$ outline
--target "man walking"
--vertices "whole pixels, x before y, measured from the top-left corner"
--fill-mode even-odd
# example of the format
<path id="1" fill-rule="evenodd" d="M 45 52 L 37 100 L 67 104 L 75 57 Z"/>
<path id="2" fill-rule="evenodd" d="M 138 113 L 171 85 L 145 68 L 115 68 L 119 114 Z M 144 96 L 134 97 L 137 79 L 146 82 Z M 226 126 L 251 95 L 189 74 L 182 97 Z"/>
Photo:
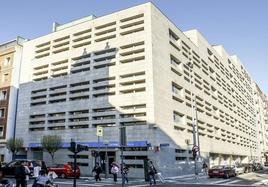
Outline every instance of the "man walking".
<path id="1" fill-rule="evenodd" d="M 92 172 L 95 172 L 95 180 L 97 181 L 101 181 L 100 174 L 102 171 L 101 167 L 100 167 L 99 163 L 96 163 L 96 164 L 93 169 Z"/>
<path id="2" fill-rule="evenodd" d="M 153 164 L 154 163 L 150 160 L 149 159 L 148 167 L 149 181 L 151 186 L 152 184 L 156 185 L 155 175 L 157 174 L 157 171 Z"/>
<path id="3" fill-rule="evenodd" d="M 15 167 L 15 175 L 16 183 L 16 187 L 25 187 L 26 183 L 26 171 L 24 165 L 24 163 L 19 163 L 21 164 L 17 164 Z"/>

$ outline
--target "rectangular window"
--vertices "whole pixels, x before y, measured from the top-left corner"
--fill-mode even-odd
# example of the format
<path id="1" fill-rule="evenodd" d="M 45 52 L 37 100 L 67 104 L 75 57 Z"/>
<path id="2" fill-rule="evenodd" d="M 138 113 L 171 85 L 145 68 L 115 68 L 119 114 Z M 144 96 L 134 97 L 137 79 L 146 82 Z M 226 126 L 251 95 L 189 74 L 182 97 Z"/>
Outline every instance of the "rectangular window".
<path id="1" fill-rule="evenodd" d="M 0 102 L 2 100 L 6 100 L 7 98 L 7 91 L 6 90 L 2 90 L 1 92 L 0 90 Z"/>
<path id="2" fill-rule="evenodd" d="M 183 119 L 184 115 L 179 113 L 175 111 L 173 111 L 173 119 L 175 123 L 179 123 L 182 124 L 184 120 Z"/>
<path id="3" fill-rule="evenodd" d="M 0 108 L 0 118 L 4 118 L 5 116 L 5 109 L 4 108 Z"/>
<path id="4" fill-rule="evenodd" d="M 12 58 L 8 57 L 4 60 L 4 66 L 6 66 L 10 65 L 10 61 L 11 59 Z"/>
<path id="5" fill-rule="evenodd" d="M 7 82 L 8 80 L 8 73 L 5 73 L 2 77 L 2 82 Z"/>

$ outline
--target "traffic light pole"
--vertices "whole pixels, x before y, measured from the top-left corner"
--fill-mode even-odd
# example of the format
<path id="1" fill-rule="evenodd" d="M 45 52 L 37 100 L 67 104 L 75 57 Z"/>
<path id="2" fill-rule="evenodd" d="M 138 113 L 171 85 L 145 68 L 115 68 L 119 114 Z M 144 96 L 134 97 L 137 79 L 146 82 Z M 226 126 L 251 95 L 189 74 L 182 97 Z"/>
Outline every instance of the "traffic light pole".
<path id="1" fill-rule="evenodd" d="M 73 187 L 76 187 L 76 180 L 77 174 L 76 176 L 77 170 L 77 153 L 81 152 L 82 151 L 88 151 L 88 147 L 84 145 L 78 144 L 72 139 L 71 138 L 71 142 L 70 145 L 69 150 L 74 153 L 74 161 L 73 166 L 74 164 L 73 168 L 74 166 L 73 170 L 74 169 L 73 173 L 74 173 Z"/>
<path id="2" fill-rule="evenodd" d="M 76 175 L 77 161 L 77 151 L 75 151 L 74 154 L 74 174 L 73 187 L 76 187 Z"/>

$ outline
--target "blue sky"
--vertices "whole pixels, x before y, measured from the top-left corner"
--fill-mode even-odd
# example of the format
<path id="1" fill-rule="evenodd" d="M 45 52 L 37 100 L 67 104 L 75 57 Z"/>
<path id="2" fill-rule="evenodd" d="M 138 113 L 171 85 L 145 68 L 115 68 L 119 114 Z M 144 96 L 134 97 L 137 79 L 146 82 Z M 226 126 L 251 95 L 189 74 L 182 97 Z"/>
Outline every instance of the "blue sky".
<path id="1" fill-rule="evenodd" d="M 253 78 L 265 93 L 268 95 L 268 87 L 266 83 L 268 79 L 268 63 L 266 63 L 268 52 L 268 10 L 268 1 L 264 0 L 224 0 L 220 1 L 212 0 L 153 0 L 152 2 L 179 27 L 183 31 L 195 28 L 199 30 L 207 39 L 212 44 L 222 44 L 229 54 L 237 54 Z M 0 43 L 14 39 L 19 35 L 31 39 L 49 33 L 52 28 L 52 23 L 55 21 L 63 23 L 89 15 L 93 14 L 97 16 L 105 15 L 131 6 L 147 2 L 143 0 L 51 0 L 37 1 L 39 0 L 10 0 L 1 2 L 0 21 Z"/>

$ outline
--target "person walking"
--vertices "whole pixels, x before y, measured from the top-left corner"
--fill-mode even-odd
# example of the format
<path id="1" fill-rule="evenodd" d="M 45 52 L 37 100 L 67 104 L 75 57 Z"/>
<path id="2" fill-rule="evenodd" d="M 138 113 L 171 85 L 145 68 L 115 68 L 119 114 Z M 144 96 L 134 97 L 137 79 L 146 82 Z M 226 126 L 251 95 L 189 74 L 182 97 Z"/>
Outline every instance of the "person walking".
<path id="1" fill-rule="evenodd" d="M 112 165 L 111 172 L 113 175 L 114 182 L 117 182 L 117 177 L 119 170 L 119 166 L 115 163 L 117 162 L 114 162 L 110 165 Z"/>
<path id="2" fill-rule="evenodd" d="M 100 174 L 102 171 L 101 167 L 100 167 L 99 163 L 96 163 L 96 164 L 93 169 L 92 172 L 95 172 L 95 180 L 97 181 L 101 181 Z"/>
<path id="3" fill-rule="evenodd" d="M 47 174 L 48 174 L 48 170 L 46 165 L 44 161 L 41 161 L 41 170 L 42 170 Z"/>
<path id="4" fill-rule="evenodd" d="M 204 160 L 202 167 L 204 175 L 208 175 L 208 166 Z"/>
<path id="5" fill-rule="evenodd" d="M 26 183 L 26 171 L 24 166 L 22 162 L 21 164 L 17 164 L 15 167 L 15 174 L 14 172 L 15 176 L 16 182 L 16 187 L 25 187 Z"/>
<path id="6" fill-rule="evenodd" d="M 25 162 L 23 163 L 26 175 L 25 182 L 25 186 L 27 187 L 27 186 L 29 179 L 30 173 L 31 173 L 29 168 L 30 164 L 30 163 Z"/>
<path id="7" fill-rule="evenodd" d="M 37 179 L 39 177 L 41 170 L 41 165 L 40 167 L 41 162 L 37 162 L 34 167 L 33 170 L 33 179 L 34 177 L 33 185 L 31 186 L 36 187 Z"/>
<path id="8" fill-rule="evenodd" d="M 157 174 L 157 171 L 153 164 L 153 163 L 150 159 L 148 165 L 148 171 L 149 177 L 150 187 L 152 184 L 156 185 L 155 175 Z"/>
<path id="9" fill-rule="evenodd" d="M 123 164 L 123 170 L 122 168 L 123 178 L 124 182 L 128 183 L 129 182 L 128 178 L 129 168 L 124 162 Z"/>

